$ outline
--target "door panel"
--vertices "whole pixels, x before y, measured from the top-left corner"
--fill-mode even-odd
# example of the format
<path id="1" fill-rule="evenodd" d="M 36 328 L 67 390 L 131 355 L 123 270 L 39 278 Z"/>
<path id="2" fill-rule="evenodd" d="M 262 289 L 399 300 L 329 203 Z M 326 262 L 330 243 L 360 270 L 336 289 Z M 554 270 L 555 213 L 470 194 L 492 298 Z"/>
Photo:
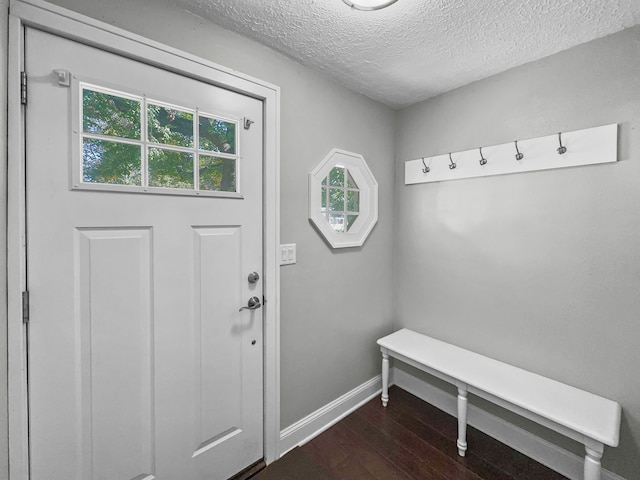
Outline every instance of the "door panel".
<path id="1" fill-rule="evenodd" d="M 196 362 L 199 367 L 198 391 L 195 397 L 198 429 L 198 450 L 192 455 L 195 457 L 204 453 L 217 444 L 242 432 L 242 385 L 242 346 L 237 338 L 231 343 L 217 335 L 216 326 L 207 321 L 219 311 L 234 311 L 242 303 L 239 288 L 233 288 L 240 285 L 242 272 L 237 270 L 241 249 L 241 232 L 239 227 L 199 227 L 194 229 L 195 243 L 195 258 L 196 326 L 197 355 Z M 235 273 L 232 278 L 223 278 L 220 274 L 220 270 Z M 220 365 L 227 365 L 224 370 L 220 372 Z M 219 384 L 226 385 L 224 389 L 219 388 Z"/>
<path id="2" fill-rule="evenodd" d="M 238 311 L 252 295 L 262 299 L 262 283 L 248 284 L 247 273 L 262 270 L 262 104 L 258 100 L 30 28 L 25 40 L 29 96 L 27 112 L 27 273 L 32 307 L 28 334 L 31 473 L 32 480 L 224 480 L 263 456 L 262 309 Z M 105 101 L 122 108 L 118 114 L 87 127 L 83 113 L 82 82 L 132 97 L 130 102 L 97 95 L 96 106 Z M 135 176 L 115 162 L 115 172 L 91 170 L 98 163 L 110 161 L 101 145 L 115 145 L 140 164 Z M 59 84 L 55 69 L 72 72 L 72 88 Z M 178 132 L 180 122 L 195 118 L 191 136 Z M 241 128 L 243 116 L 255 122 L 248 131 Z M 177 185 L 187 185 L 192 191 L 178 190 Z M 173 177 L 162 170 L 168 163 Z M 157 122 L 147 129 L 145 121 Z M 77 182 L 92 181 L 88 187 Z"/>
<path id="3" fill-rule="evenodd" d="M 77 424 L 83 425 L 82 438 L 82 459 L 85 471 L 91 472 L 94 479 L 101 472 L 111 472 L 114 478 L 135 478 L 138 474 L 154 472 L 153 397 L 153 337 L 151 285 L 152 281 L 151 258 L 151 233 L 149 229 L 136 229 L 117 228 L 113 229 L 76 229 L 75 245 L 79 280 L 77 297 L 81 322 L 77 325 L 80 355 L 80 385 L 84 386 L 80 392 Z"/>

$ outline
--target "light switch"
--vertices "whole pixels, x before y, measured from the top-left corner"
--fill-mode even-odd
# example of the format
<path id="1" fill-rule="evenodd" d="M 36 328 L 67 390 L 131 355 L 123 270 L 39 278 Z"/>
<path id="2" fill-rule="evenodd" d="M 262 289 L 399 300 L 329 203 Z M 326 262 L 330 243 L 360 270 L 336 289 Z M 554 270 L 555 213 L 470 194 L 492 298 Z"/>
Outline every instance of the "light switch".
<path id="1" fill-rule="evenodd" d="M 284 244 L 280 246 L 281 259 L 280 257 L 280 265 L 287 265 L 296 263 L 296 244 Z"/>

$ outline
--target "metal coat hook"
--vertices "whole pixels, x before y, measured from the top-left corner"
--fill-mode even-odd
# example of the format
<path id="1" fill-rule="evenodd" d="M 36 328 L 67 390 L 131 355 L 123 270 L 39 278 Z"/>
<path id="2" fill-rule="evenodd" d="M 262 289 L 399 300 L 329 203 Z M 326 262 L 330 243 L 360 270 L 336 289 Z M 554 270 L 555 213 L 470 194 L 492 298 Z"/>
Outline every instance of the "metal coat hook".
<path id="1" fill-rule="evenodd" d="M 430 167 L 425 164 L 425 161 L 423 156 L 422 160 L 422 164 L 423 162 L 424 168 L 422 170 L 425 174 L 430 172 Z"/>
<path id="2" fill-rule="evenodd" d="M 451 153 L 449 153 L 450 162 L 449 169 L 455 169 L 457 165 L 453 161 L 451 155 Z"/>
<path id="3" fill-rule="evenodd" d="M 559 139 L 559 143 L 560 147 L 557 150 L 558 154 L 562 155 L 563 154 L 567 152 L 567 148 L 564 146 L 562 144 L 561 132 L 559 132 L 558 135 Z"/>
<path id="4" fill-rule="evenodd" d="M 518 161 L 523 159 L 524 157 L 524 155 L 519 151 L 518 147 L 517 140 L 515 140 L 515 146 L 517 154 L 515 155 L 515 159 Z"/>
<path id="5" fill-rule="evenodd" d="M 480 165 L 483 166 L 487 164 L 487 159 L 484 158 L 482 152 L 482 147 L 479 147 L 480 154 L 481 158 L 479 161 Z"/>

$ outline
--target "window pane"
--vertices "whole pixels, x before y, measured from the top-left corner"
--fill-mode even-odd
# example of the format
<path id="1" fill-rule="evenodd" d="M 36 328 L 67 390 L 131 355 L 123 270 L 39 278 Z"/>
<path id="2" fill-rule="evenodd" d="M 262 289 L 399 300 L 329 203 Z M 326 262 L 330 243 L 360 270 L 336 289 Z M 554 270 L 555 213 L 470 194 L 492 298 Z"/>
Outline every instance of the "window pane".
<path id="1" fill-rule="evenodd" d="M 357 189 L 358 187 L 351 175 L 349 171 L 347 169 L 347 187 Z"/>
<path id="2" fill-rule="evenodd" d="M 358 217 L 358 215 L 347 215 L 347 230 L 348 232 Z"/>
<path id="3" fill-rule="evenodd" d="M 139 101 L 99 92 L 83 89 L 83 132 L 132 139 L 140 139 L 140 105 Z"/>
<path id="4" fill-rule="evenodd" d="M 141 146 L 101 140 L 84 138 L 83 143 L 83 182 L 93 183 L 127 185 L 141 185 Z"/>
<path id="5" fill-rule="evenodd" d="M 329 214 L 329 222 L 335 232 L 340 233 L 345 233 L 345 216 L 341 214 Z"/>
<path id="6" fill-rule="evenodd" d="M 347 193 L 347 211 L 352 212 L 359 212 L 359 192 L 350 190 Z"/>
<path id="7" fill-rule="evenodd" d="M 234 154 L 236 153 L 236 124 L 209 117 L 199 116 L 199 148 L 202 150 Z"/>
<path id="8" fill-rule="evenodd" d="M 331 211 L 342 212 L 344 211 L 344 190 L 331 188 L 329 191 L 329 197 L 330 209 Z"/>
<path id="9" fill-rule="evenodd" d="M 178 110 L 164 107 L 152 104 L 148 104 L 147 111 L 148 131 L 149 141 L 162 144 L 189 147 L 193 147 L 193 114 L 188 112 Z"/>
<path id="10" fill-rule="evenodd" d="M 236 192 L 236 159 L 225 159 L 204 155 L 200 155 L 199 160 L 199 188 L 202 190 L 215 191 Z"/>
<path id="11" fill-rule="evenodd" d="M 190 189 L 194 189 L 193 172 L 193 154 L 173 151 L 156 148 L 149 148 L 148 155 L 149 186 L 158 187 Z"/>
<path id="12" fill-rule="evenodd" d="M 327 177 L 325 177 L 322 182 L 322 186 L 326 186 L 327 184 Z"/>
<path id="13" fill-rule="evenodd" d="M 334 167 L 331 171 L 329 177 L 329 181 L 331 186 L 335 186 L 344 187 L 344 168 L 338 167 Z"/>
<path id="14" fill-rule="evenodd" d="M 324 186 L 322 189 L 321 187 L 321 207 L 322 211 L 326 211 L 327 205 L 327 200 L 326 202 L 327 196 L 326 198 L 327 193 L 327 190 Z"/>

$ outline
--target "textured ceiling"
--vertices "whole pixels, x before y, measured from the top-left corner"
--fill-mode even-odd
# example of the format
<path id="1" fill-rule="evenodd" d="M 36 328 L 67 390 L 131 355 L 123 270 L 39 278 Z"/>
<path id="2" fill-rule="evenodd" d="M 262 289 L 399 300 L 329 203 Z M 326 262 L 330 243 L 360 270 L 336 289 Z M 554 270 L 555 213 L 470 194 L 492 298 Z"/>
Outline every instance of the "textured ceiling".
<path id="1" fill-rule="evenodd" d="M 183 8 L 228 29 L 257 40 L 307 65 L 324 71 L 340 83 L 394 108 L 403 107 L 469 83 L 640 23 L 640 0 L 402 0 L 383 10 L 368 12 L 352 10 L 340 0 L 174 0 Z"/>

